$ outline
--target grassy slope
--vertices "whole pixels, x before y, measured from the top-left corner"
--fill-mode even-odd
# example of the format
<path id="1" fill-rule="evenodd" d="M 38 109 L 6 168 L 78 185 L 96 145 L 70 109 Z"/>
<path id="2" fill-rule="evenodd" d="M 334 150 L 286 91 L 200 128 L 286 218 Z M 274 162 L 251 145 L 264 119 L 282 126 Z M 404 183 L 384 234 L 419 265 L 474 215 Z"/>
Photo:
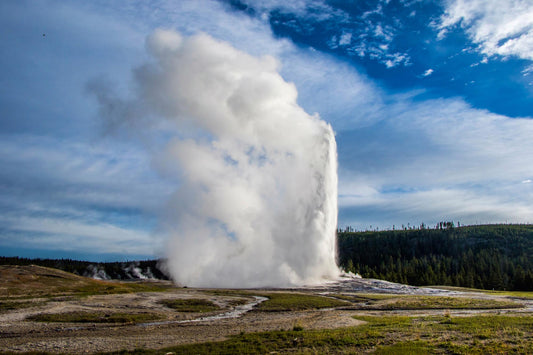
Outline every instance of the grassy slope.
<path id="1" fill-rule="evenodd" d="M 147 291 L 164 291 L 166 287 L 159 284 L 145 284 L 130 282 L 113 282 L 97 280 L 79 276 L 59 270 L 50 268 L 32 265 L 26 266 L 22 266 L 0 265 L 0 300 L 6 301 L 8 300 L 29 298 L 34 297 L 43 297 L 47 298 L 57 296 L 83 296 L 95 294 L 104 294 L 123 293 Z"/>

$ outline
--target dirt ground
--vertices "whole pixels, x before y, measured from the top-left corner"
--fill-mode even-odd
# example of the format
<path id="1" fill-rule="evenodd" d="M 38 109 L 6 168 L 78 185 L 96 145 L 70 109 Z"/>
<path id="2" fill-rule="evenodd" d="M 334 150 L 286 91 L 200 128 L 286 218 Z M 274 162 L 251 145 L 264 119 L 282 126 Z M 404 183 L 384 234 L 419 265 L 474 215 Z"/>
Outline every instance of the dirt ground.
<path id="1" fill-rule="evenodd" d="M 7 351 L 36 351 L 86 353 L 141 348 L 160 348 L 177 344 L 223 340 L 229 335 L 248 332 L 291 329 L 297 324 L 307 329 L 331 328 L 357 325 L 361 322 L 350 317 L 353 312 L 338 310 L 322 310 L 295 312 L 248 312 L 240 317 L 183 322 L 226 312 L 198 313 L 171 312 L 158 302 L 164 299 L 177 298 L 208 298 L 212 301 L 221 305 L 227 304 L 233 297 L 223 296 L 208 296 L 197 291 L 186 289 L 176 289 L 168 292 L 157 292 L 94 296 L 76 300 L 53 301 L 40 306 L 15 310 L 0 314 L 0 349 Z M 151 323 L 141 324 L 53 323 L 30 321 L 25 318 L 36 314 L 51 313 L 64 313 L 73 311 L 149 313 L 159 315 L 162 319 Z M 256 300 L 251 297 L 250 302 Z"/>
<path id="2" fill-rule="evenodd" d="M 24 302 L 28 307 L 0 310 L 0 349 L 4 351 L 20 352 L 29 351 L 43 351 L 55 353 L 90 353 L 140 348 L 157 349 L 179 344 L 222 340 L 231 335 L 247 332 L 293 329 L 294 325 L 308 329 L 319 329 L 355 326 L 364 323 L 352 317 L 358 315 L 384 314 L 382 311 L 369 310 L 331 309 L 275 312 L 243 311 L 238 316 L 233 311 L 258 302 L 258 298 L 253 296 L 254 291 L 249 289 L 247 295 L 188 288 L 171 288 L 162 292 L 141 292 L 121 294 L 82 296 L 56 296 L 48 298 L 17 295 L 16 302 Z M 149 315 L 158 320 L 141 323 L 77 323 L 33 321 L 27 318 L 35 315 L 72 313 L 81 312 L 105 314 L 121 313 Z M 300 288 L 296 291 L 317 295 L 335 296 L 341 292 L 376 292 L 374 281 L 350 280 L 317 287 Z M 203 313 L 179 312 L 168 308 L 160 301 L 181 298 L 206 299 L 221 307 L 219 311 Z M 387 293 L 414 294 L 445 294 L 449 291 L 412 288 L 405 288 L 401 285 L 394 289 L 391 283 L 387 283 L 385 289 Z M 504 310 L 458 310 L 453 313 L 467 315 L 471 312 L 532 312 L 532 301 L 523 301 L 527 303 L 525 308 Z M 409 314 L 443 314 L 442 310 L 424 311 L 404 311 Z M 274 290 L 257 290 L 258 295 Z M 401 310 L 389 313 L 401 313 Z"/>

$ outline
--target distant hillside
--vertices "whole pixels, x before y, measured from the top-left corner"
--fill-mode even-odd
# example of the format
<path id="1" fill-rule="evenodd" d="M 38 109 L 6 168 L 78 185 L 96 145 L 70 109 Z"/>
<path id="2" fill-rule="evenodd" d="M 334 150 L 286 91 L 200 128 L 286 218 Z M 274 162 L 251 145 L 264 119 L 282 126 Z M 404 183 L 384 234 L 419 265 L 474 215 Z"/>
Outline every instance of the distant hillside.
<path id="1" fill-rule="evenodd" d="M 376 278 L 413 285 L 444 285 L 503 290 L 533 290 L 533 225 L 490 225 L 455 227 L 449 224 L 441 224 L 439 229 L 420 229 L 366 232 L 338 232 L 339 260 L 341 267 L 349 271 L 360 273 L 363 277 Z"/>
<path id="2" fill-rule="evenodd" d="M 342 268 L 369 278 L 377 278 L 412 285 L 443 285 L 502 290 L 533 290 L 533 225 L 492 225 L 455 227 L 450 223 L 441 223 L 438 229 L 416 229 L 364 232 L 338 232 L 339 261 Z M 97 263 L 67 259 L 30 259 L 14 257 L 0 257 L 0 265 L 37 265 L 54 268 L 80 275 L 103 280 L 110 279 L 127 280 L 150 279 L 169 279 L 157 260 L 122 262 Z"/>
<path id="3" fill-rule="evenodd" d="M 108 280 L 112 279 L 121 280 L 158 279 L 167 280 L 168 276 L 159 267 L 160 262 L 156 260 L 121 262 L 96 263 L 69 259 L 31 259 L 15 257 L 0 257 L 0 265 L 36 265 L 58 269 L 78 275 L 103 280 Z"/>

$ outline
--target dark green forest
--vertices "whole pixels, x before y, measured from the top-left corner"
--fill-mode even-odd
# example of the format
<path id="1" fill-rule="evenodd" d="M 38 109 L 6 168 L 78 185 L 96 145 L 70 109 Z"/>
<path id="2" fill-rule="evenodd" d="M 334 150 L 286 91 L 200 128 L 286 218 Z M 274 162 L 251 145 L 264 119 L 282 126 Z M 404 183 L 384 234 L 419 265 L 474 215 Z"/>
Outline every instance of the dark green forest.
<path id="1" fill-rule="evenodd" d="M 452 222 L 440 222 L 435 229 L 428 229 L 425 225 L 415 228 L 404 228 L 400 230 L 355 232 L 350 228 L 338 232 L 338 250 L 340 266 L 347 271 L 357 273 L 366 278 L 375 278 L 417 286 L 438 285 L 469 287 L 483 289 L 533 291 L 533 225 L 487 225 L 455 227 Z M 0 264 L 28 265 L 33 264 L 56 268 L 83 276 L 126 280 L 142 278 L 168 279 L 157 260 L 97 263 L 67 259 L 30 259 L 14 257 L 0 257 Z"/>
<path id="2" fill-rule="evenodd" d="M 440 285 L 469 287 L 483 289 L 533 291 L 533 225 L 487 225 L 456 227 L 450 222 L 438 223 L 437 229 L 427 229 L 423 224 L 420 228 L 385 231 L 352 232 L 350 228 L 338 232 L 339 265 L 347 271 L 357 273 L 366 278 L 375 278 L 412 285 Z"/>

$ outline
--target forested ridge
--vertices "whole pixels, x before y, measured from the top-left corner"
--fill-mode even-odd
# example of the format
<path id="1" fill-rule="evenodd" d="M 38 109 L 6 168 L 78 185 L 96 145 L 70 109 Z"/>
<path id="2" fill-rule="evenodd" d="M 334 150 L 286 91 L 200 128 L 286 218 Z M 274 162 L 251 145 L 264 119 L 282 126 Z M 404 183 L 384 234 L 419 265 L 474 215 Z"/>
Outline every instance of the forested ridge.
<path id="1" fill-rule="evenodd" d="M 424 225 L 416 229 L 405 229 L 400 230 L 353 232 L 348 229 L 338 232 L 339 263 L 345 270 L 360 274 L 367 278 L 377 278 L 412 285 L 442 285 L 501 290 L 533 290 L 533 225 L 485 225 L 456 227 L 450 222 L 437 224 L 437 229 L 427 229 Z"/>
<path id="2" fill-rule="evenodd" d="M 31 265 L 31 264 L 59 269 L 68 272 L 83 276 L 102 279 L 130 280 L 147 278 L 160 279 L 168 279 L 168 276 L 162 271 L 158 260 L 129 261 L 125 262 L 96 262 L 82 261 L 70 259 L 33 259 L 18 257 L 6 257 L 0 256 L 0 265 Z"/>
<path id="3" fill-rule="evenodd" d="M 455 227 L 453 223 L 445 222 L 437 225 L 437 229 L 429 229 L 423 225 L 415 229 L 411 227 L 398 230 L 353 232 L 349 227 L 344 231 L 338 231 L 338 245 L 339 263 L 342 268 L 368 278 L 375 278 L 413 285 L 441 285 L 470 287 L 484 289 L 533 291 L 533 225 L 487 225 Z M 31 259 L 0 256 L 0 264 L 26 265 L 31 264 L 57 268 L 80 275 L 98 278 L 127 279 L 145 278 L 168 279 L 157 260 L 98 263 L 66 259 Z"/>

